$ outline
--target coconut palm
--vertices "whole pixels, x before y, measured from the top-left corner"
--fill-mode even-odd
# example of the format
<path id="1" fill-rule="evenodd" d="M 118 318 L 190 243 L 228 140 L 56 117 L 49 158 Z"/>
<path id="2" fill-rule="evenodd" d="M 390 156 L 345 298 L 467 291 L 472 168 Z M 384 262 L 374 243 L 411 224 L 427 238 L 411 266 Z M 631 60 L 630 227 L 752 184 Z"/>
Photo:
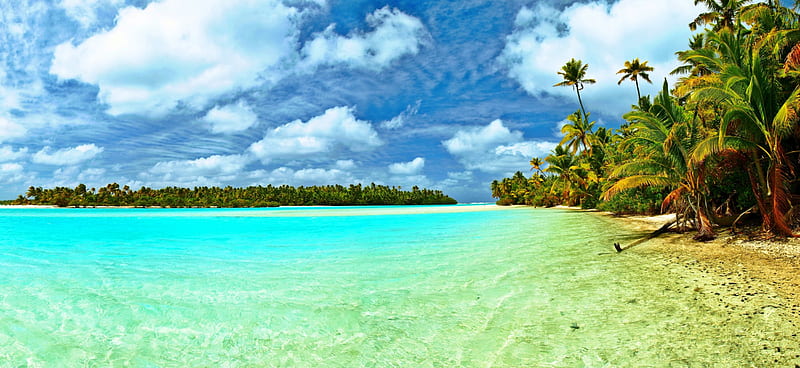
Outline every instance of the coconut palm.
<path id="1" fill-rule="evenodd" d="M 576 92 L 581 110 L 584 116 L 586 115 L 586 111 L 582 102 L 580 91 L 584 88 L 584 84 L 592 84 L 596 83 L 596 80 L 585 77 L 588 68 L 588 64 L 583 64 L 581 60 L 577 60 L 573 58 L 565 64 L 558 73 L 558 74 L 562 76 L 564 80 L 554 85 L 554 87 L 561 86 L 567 86 L 572 87 Z"/>
<path id="2" fill-rule="evenodd" d="M 770 60 L 772 52 L 764 52 L 752 43 L 747 43 L 740 38 L 730 37 L 729 32 L 723 31 L 710 38 L 718 51 L 718 57 L 714 60 L 721 71 L 718 83 L 701 88 L 694 95 L 695 99 L 722 105 L 725 111 L 721 120 L 718 136 L 706 141 L 695 155 L 698 159 L 725 149 L 734 149 L 750 158 L 748 173 L 751 177 L 752 188 L 762 215 L 764 229 L 777 235 L 793 235 L 788 223 L 788 214 L 791 208 L 788 191 L 788 175 L 791 169 L 783 144 L 784 139 L 790 136 L 796 128 L 800 106 L 800 86 L 795 83 L 786 85 L 778 78 L 780 65 L 774 60 Z M 783 67 L 793 68 L 788 61 Z M 734 55 L 730 54 L 732 50 L 738 52 Z"/>
<path id="3" fill-rule="evenodd" d="M 587 186 L 589 181 L 596 181 L 596 175 L 590 171 L 588 163 L 582 162 L 579 156 L 572 154 L 569 150 L 559 144 L 554 150 L 552 154 L 545 158 L 549 165 L 544 171 L 556 174 L 556 179 L 551 187 L 550 192 L 555 194 L 557 187 L 561 187 L 561 197 L 567 205 L 572 205 L 576 195 L 581 196 L 586 194 L 583 189 Z"/>
<path id="4" fill-rule="evenodd" d="M 625 61 L 624 68 L 620 69 L 616 74 L 623 74 L 622 78 L 618 82 L 618 86 L 627 79 L 634 81 L 637 93 L 637 104 L 641 97 L 640 90 L 638 81 L 640 77 L 646 82 L 651 83 L 648 72 L 654 71 L 653 67 L 647 65 L 648 61 L 641 63 L 638 58 L 636 58 L 630 61 Z"/>
<path id="5" fill-rule="evenodd" d="M 636 133 L 625 140 L 624 145 L 633 147 L 634 158 L 614 169 L 609 178 L 617 181 L 603 193 L 603 198 L 607 200 L 624 190 L 651 186 L 667 188 L 671 191 L 662 201 L 662 211 L 672 206 L 686 221 L 693 216 L 699 233 L 694 237 L 699 240 L 709 240 L 714 238 L 713 228 L 708 213 L 704 181 L 705 167 L 704 161 L 694 159 L 692 155 L 695 148 L 705 137 L 700 127 L 691 119 L 686 119 L 686 112 L 670 94 L 666 79 L 663 87 L 649 111 L 633 111 L 623 116 L 636 128 Z"/>
<path id="6" fill-rule="evenodd" d="M 582 145 L 582 147 L 584 152 L 591 150 L 591 136 L 593 133 L 594 121 L 590 122 L 588 120 L 588 114 L 584 114 L 582 118 L 580 111 L 577 111 L 567 117 L 568 122 L 562 127 L 561 131 L 564 135 L 563 140 L 558 144 L 562 145 L 566 144 L 566 148 L 571 148 L 572 153 L 576 153 Z"/>
<path id="7" fill-rule="evenodd" d="M 696 19 L 689 24 L 689 28 L 693 31 L 699 27 L 697 26 L 710 25 L 715 32 L 725 28 L 732 30 L 737 26 L 738 16 L 748 3 L 752 2 L 752 0 L 695 0 L 694 5 L 703 4 L 710 11 L 702 13 L 696 17 Z"/>
<path id="8" fill-rule="evenodd" d="M 529 162 L 530 166 L 531 166 L 530 170 L 536 170 L 537 173 L 541 173 L 542 171 L 541 167 L 544 163 L 542 159 L 538 157 L 533 157 Z"/>

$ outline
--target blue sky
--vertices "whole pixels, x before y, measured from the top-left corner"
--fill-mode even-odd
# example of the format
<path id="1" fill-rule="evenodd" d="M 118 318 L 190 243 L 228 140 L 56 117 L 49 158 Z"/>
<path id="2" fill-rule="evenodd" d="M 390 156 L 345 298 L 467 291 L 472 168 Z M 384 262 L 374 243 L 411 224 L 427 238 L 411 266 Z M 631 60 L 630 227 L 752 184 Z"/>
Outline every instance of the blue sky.
<path id="1" fill-rule="evenodd" d="M 589 64 L 589 76 L 599 81 L 583 90 L 584 104 L 601 126 L 616 127 L 637 96 L 632 83 L 617 85 L 616 71 L 633 58 L 649 60 L 655 85 L 642 85 L 642 94 L 653 94 L 676 63 L 674 51 L 685 49 L 690 35 L 687 25 L 701 10 L 690 0 L 549 1 L 417 0 L 159 0 L 69 0 L 47 1 L 0 1 L 0 198 L 13 199 L 29 186 L 101 186 L 113 182 L 138 187 L 283 184 L 304 185 L 366 183 L 437 188 L 464 202 L 490 200 L 489 182 L 519 170 L 527 171 L 531 156 L 545 156 L 561 138 L 559 130 L 566 116 L 578 109 L 573 90 L 553 87 L 560 67 L 573 56 Z"/>

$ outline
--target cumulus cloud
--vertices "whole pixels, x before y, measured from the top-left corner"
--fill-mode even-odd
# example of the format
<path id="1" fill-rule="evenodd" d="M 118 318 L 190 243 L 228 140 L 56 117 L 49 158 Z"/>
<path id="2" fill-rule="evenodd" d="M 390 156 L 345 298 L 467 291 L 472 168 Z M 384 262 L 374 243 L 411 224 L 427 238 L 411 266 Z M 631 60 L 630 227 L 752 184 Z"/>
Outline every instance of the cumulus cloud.
<path id="1" fill-rule="evenodd" d="M 21 148 L 17 150 L 10 146 L 0 146 L 0 162 L 4 162 L 13 161 L 20 159 L 27 156 L 28 150 L 27 148 Z"/>
<path id="2" fill-rule="evenodd" d="M 88 183 L 86 182 L 93 183 L 102 183 L 103 179 L 106 174 L 106 169 L 100 168 L 89 168 L 82 171 L 78 174 L 77 178 L 79 182 Z"/>
<path id="3" fill-rule="evenodd" d="M 366 22 L 375 29 L 371 32 L 356 31 L 347 36 L 338 35 L 334 29 L 336 25 L 331 25 L 304 45 L 301 53 L 304 59 L 303 64 L 307 67 L 313 67 L 319 65 L 343 63 L 350 66 L 374 69 L 379 69 L 387 67 L 395 60 L 405 55 L 416 55 L 429 37 L 427 30 L 419 19 L 392 8 L 386 6 L 366 16 Z"/>
<path id="4" fill-rule="evenodd" d="M 349 170 L 355 168 L 355 162 L 352 160 L 337 160 L 334 165 L 336 169 L 345 170 Z"/>
<path id="5" fill-rule="evenodd" d="M 469 170 L 479 170 L 492 173 L 507 173 L 525 169 L 532 157 L 545 155 L 556 146 L 557 142 L 541 141 L 525 141 L 521 131 L 512 131 L 504 126 L 503 122 L 498 119 L 483 127 L 473 127 L 459 130 L 449 139 L 442 142 L 446 150 L 455 157 Z"/>
<path id="6" fill-rule="evenodd" d="M 249 157 L 242 155 L 212 155 L 212 156 L 190 160 L 183 160 L 165 161 L 156 163 L 148 172 L 157 175 L 161 175 L 166 179 L 178 179 L 190 177 L 207 176 L 228 175 L 238 173 L 246 166 L 249 161 Z"/>
<path id="7" fill-rule="evenodd" d="M 23 170 L 23 166 L 17 163 L 2 163 L 4 164 L 0 164 L 0 170 L 4 173 L 11 173 L 20 172 Z"/>
<path id="8" fill-rule="evenodd" d="M 210 130 L 214 133 L 233 133 L 245 130 L 256 124 L 258 118 L 249 105 L 244 100 L 237 103 L 223 106 L 222 107 L 216 106 L 212 109 L 202 119 L 210 125 Z"/>
<path id="9" fill-rule="evenodd" d="M 6 184 L 23 183 L 30 182 L 32 175 L 25 173 L 23 165 L 19 163 L 2 163 L 0 166 L 0 183 Z"/>
<path id="10" fill-rule="evenodd" d="M 285 167 L 281 167 L 273 170 L 257 170 L 248 174 L 249 178 L 254 181 L 252 185 L 263 185 L 267 184 L 280 185 L 290 185 L 297 186 L 302 185 L 306 186 L 313 185 L 351 184 L 357 181 L 349 172 L 343 170 L 335 169 L 308 168 L 297 170 Z"/>
<path id="11" fill-rule="evenodd" d="M 71 18 L 75 19 L 82 27 L 87 28 L 93 25 L 97 21 L 98 9 L 106 7 L 117 7 L 124 4 L 124 0 L 62 0 L 59 4 Z"/>
<path id="12" fill-rule="evenodd" d="M 93 144 L 85 144 L 70 148 L 65 148 L 51 152 L 51 148 L 47 146 L 33 155 L 32 161 L 36 163 L 52 165 L 74 165 L 91 159 L 103 152 L 104 149 Z"/>
<path id="13" fill-rule="evenodd" d="M 425 159 L 421 157 L 418 157 L 413 160 L 409 162 L 398 163 L 394 163 L 388 166 L 389 172 L 393 174 L 402 175 L 415 175 L 420 173 L 423 168 L 425 164 Z"/>
<path id="14" fill-rule="evenodd" d="M 120 9 L 114 28 L 97 34 L 76 45 L 71 42 L 66 42 L 56 47 L 50 72 L 62 79 L 75 79 L 99 86 L 98 98 L 109 106 L 109 113 L 116 114 L 148 112 L 154 114 L 164 113 L 180 101 L 194 107 L 200 107 L 211 98 L 227 92 L 280 78 L 280 63 L 294 53 L 297 17 L 300 11 L 277 0 L 232 0 L 228 1 L 196 0 L 167 0 L 148 4 L 143 10 L 132 6 Z"/>
<path id="15" fill-rule="evenodd" d="M 379 70 L 404 55 L 418 53 L 427 32 L 419 19 L 387 6 L 367 15 L 367 22 L 375 29 L 371 32 L 354 32 L 347 36 L 336 35 L 333 24 L 298 50 L 298 37 L 305 15 L 320 8 L 325 1 L 238 0 L 164 0 L 148 4 L 144 9 L 129 6 L 119 10 L 114 27 L 100 32 L 77 44 L 73 41 L 64 42 L 55 48 L 50 73 L 62 80 L 73 79 L 99 86 L 98 100 L 108 105 L 109 114 L 146 113 L 156 116 L 162 115 L 179 104 L 194 109 L 201 109 L 214 98 L 224 94 L 260 86 L 269 87 L 290 75 L 314 70 L 317 65 L 332 64 Z M 94 23 L 93 13 L 82 10 L 99 5 L 103 0 L 62 0 L 62 6 L 82 23 Z"/>
<path id="16" fill-rule="evenodd" d="M 366 121 L 359 120 L 354 116 L 352 107 L 335 107 L 326 110 L 324 114 L 312 118 L 305 122 L 298 120 L 280 126 L 268 132 L 263 139 L 252 144 L 248 151 L 264 162 L 274 159 L 285 158 L 293 159 L 298 158 L 306 158 L 325 153 L 329 153 L 338 148 L 345 148 L 355 152 L 369 151 L 379 146 L 383 143 L 370 123 Z"/>
<path id="17" fill-rule="evenodd" d="M 498 60 L 507 69 L 509 77 L 517 81 L 530 94 L 539 95 L 544 92 L 566 96 L 574 98 L 574 92 L 568 88 L 553 88 L 553 84 L 561 81 L 558 71 L 571 58 L 579 59 L 589 65 L 587 77 L 597 79 L 597 84 L 588 86 L 582 94 L 587 110 L 618 114 L 628 110 L 636 101 L 636 94 L 632 84 L 616 85 L 620 77 L 616 73 L 626 61 L 635 58 L 648 61 L 656 70 L 650 74 L 655 86 L 642 85 L 642 94 L 654 94 L 660 82 L 678 64 L 673 51 L 687 48 L 687 43 L 691 34 L 687 25 L 697 14 L 698 8 L 690 2 L 677 2 L 673 0 L 621 0 L 609 5 L 606 1 L 591 1 L 587 3 L 576 3 L 561 11 L 542 3 L 532 8 L 524 7 L 519 11 L 515 20 L 515 30 L 507 39 L 505 48 Z"/>
<path id="18" fill-rule="evenodd" d="M 0 117 L 0 142 L 9 141 L 18 138 L 24 137 L 28 132 L 26 128 L 19 124 L 3 117 Z"/>

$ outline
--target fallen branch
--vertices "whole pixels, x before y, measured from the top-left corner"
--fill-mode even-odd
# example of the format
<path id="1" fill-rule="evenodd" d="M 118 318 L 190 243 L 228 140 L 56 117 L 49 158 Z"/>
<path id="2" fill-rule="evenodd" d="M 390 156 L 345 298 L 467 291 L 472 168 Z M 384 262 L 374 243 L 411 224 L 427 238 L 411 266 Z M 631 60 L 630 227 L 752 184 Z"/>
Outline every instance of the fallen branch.
<path id="1" fill-rule="evenodd" d="M 644 237 L 637 240 L 625 246 L 622 246 L 618 243 L 614 243 L 614 247 L 617 252 L 620 252 L 642 243 L 646 241 L 654 238 L 668 231 L 671 226 L 676 223 L 676 219 L 665 224 L 658 229 Z"/>

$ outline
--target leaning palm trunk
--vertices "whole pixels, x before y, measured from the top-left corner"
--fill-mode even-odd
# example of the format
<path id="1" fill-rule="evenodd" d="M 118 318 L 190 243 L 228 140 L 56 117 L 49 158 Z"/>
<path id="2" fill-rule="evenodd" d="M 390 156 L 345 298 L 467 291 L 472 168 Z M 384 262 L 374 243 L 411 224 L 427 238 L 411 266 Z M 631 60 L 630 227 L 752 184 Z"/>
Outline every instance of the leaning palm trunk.
<path id="1" fill-rule="evenodd" d="M 747 171 L 758 208 L 762 218 L 762 228 L 765 232 L 780 236 L 794 236 L 788 221 L 788 216 L 792 207 L 786 186 L 787 180 L 787 170 L 791 172 L 791 167 L 786 166 L 782 149 L 778 147 L 776 154 L 776 159 L 769 166 L 765 176 L 757 160 L 752 165 L 756 167 L 755 174 L 752 167 L 747 167 Z"/>
<path id="2" fill-rule="evenodd" d="M 694 237 L 695 240 L 702 241 L 707 241 L 711 240 L 715 238 L 715 236 L 711 222 L 708 215 L 706 203 L 698 194 L 697 198 L 697 202 L 695 210 L 697 218 L 697 227 L 698 233 Z"/>
<path id="3" fill-rule="evenodd" d="M 780 143 L 775 147 L 775 159 L 769 170 L 770 191 L 769 192 L 770 210 L 769 214 L 771 227 L 766 229 L 776 235 L 785 236 L 794 236 L 788 222 L 787 216 L 791 209 L 791 205 L 786 184 L 788 181 L 787 172 L 792 170 L 786 163 L 786 158 Z"/>

